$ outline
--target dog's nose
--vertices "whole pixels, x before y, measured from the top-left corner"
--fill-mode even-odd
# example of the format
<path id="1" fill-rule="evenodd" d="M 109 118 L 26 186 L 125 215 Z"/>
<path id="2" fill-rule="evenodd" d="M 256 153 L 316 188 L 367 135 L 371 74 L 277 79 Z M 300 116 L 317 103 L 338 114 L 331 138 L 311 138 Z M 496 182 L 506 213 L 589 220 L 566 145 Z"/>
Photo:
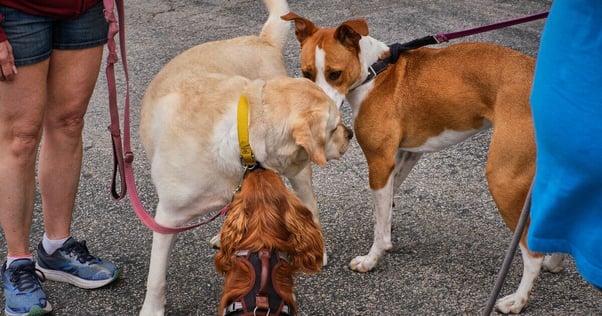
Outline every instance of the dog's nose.
<path id="1" fill-rule="evenodd" d="M 350 141 L 353 137 L 353 130 L 347 127 L 346 126 L 347 132 L 347 136 Z"/>

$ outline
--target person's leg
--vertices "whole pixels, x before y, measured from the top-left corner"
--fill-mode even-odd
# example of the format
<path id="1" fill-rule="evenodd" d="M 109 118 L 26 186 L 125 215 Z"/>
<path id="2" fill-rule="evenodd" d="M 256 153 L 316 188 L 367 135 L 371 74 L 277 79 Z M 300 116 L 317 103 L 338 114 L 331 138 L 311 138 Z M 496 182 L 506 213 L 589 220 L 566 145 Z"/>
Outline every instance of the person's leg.
<path id="1" fill-rule="evenodd" d="M 69 236 L 74 204 L 79 182 L 82 160 L 82 132 L 84 124 L 84 116 L 97 79 L 102 58 L 103 45 L 77 50 L 54 50 L 51 56 L 48 77 L 48 99 L 44 124 L 44 131 L 38 166 L 38 174 L 44 214 L 45 232 L 47 238 L 54 241 L 69 237 L 65 242 L 49 250 L 43 242 L 38 245 L 37 258 L 37 269 L 43 272 L 47 279 L 69 283 L 82 288 L 97 288 L 113 282 L 119 275 L 118 269 L 113 264 L 91 255 L 88 250 L 85 241 L 79 242 Z"/>
<path id="2" fill-rule="evenodd" d="M 7 260 L 2 267 L 2 281 L 5 301 L 4 314 L 9 315 L 18 315 L 29 314 L 42 315 L 51 311 L 52 307 L 41 287 L 39 277 L 36 273 L 29 243 L 35 196 L 35 162 L 42 129 L 46 91 L 46 83 L 48 60 L 28 66 L 21 66 L 13 81 L 0 82 L 0 219 L 7 245 Z"/>
<path id="3" fill-rule="evenodd" d="M 19 67 L 19 72 L 13 81 L 0 81 L 0 152 L 0 183 L 0 224 L 4 232 L 7 244 L 7 255 L 13 257 L 21 257 L 30 255 L 29 240 L 35 194 L 35 167 L 36 155 L 42 131 L 42 125 L 46 100 L 46 83 L 48 64 L 48 60 L 32 65 Z"/>
<path id="4" fill-rule="evenodd" d="M 102 57 L 103 44 L 107 42 L 107 32 L 108 26 L 103 14 L 103 6 L 101 2 L 84 12 L 78 19 L 62 19 L 53 24 L 53 48 L 49 63 L 48 79 L 47 102 L 43 127 L 43 135 L 38 165 L 38 176 L 44 216 L 45 232 L 43 241 L 38 244 L 37 252 L 36 269 L 44 273 L 46 279 L 69 283 L 82 288 L 98 288 L 116 280 L 120 271 L 111 263 L 90 254 L 85 241 L 78 241 L 70 236 L 73 209 L 78 188 L 82 162 L 82 133 L 85 113 L 99 74 Z"/>
<path id="5" fill-rule="evenodd" d="M 75 198 L 78 187 L 82 160 L 82 131 L 84 124 L 84 116 L 98 76 L 102 57 L 103 45 L 79 50 L 54 50 L 51 56 L 48 77 L 48 100 L 44 124 L 44 131 L 40 153 L 38 169 L 38 175 L 44 213 L 45 232 L 49 239 L 61 239 L 69 236 Z"/>

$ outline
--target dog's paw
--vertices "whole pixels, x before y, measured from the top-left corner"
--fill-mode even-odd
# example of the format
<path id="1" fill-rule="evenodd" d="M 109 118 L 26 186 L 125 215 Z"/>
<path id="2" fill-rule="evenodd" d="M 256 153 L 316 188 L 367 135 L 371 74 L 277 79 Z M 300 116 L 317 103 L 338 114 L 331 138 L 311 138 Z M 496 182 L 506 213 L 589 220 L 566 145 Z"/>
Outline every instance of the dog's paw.
<path id="1" fill-rule="evenodd" d="M 145 301 L 139 313 L 139 316 L 163 316 L 165 313 L 164 307 L 154 306 L 156 304 L 150 303 L 149 303 Z"/>
<path id="2" fill-rule="evenodd" d="M 220 247 L 220 236 L 219 234 L 211 238 L 210 243 L 211 247 L 214 249 L 219 249 Z"/>
<path id="3" fill-rule="evenodd" d="M 349 266 L 350 269 L 355 271 L 364 273 L 365 272 L 371 271 L 376 265 L 378 260 L 370 255 L 365 255 L 367 256 L 359 256 L 350 261 Z"/>
<path id="4" fill-rule="evenodd" d="M 508 314 L 513 313 L 511 314 L 516 314 L 520 313 L 526 304 L 528 297 L 525 297 L 517 293 L 512 294 L 502 298 L 497 301 L 495 306 L 497 311 L 501 313 Z"/>
<path id="5" fill-rule="evenodd" d="M 562 271 L 564 267 L 563 265 L 564 261 L 565 255 L 560 253 L 554 253 L 550 255 L 547 255 L 544 257 L 543 266 L 544 271 L 548 271 L 554 273 L 558 273 Z"/>

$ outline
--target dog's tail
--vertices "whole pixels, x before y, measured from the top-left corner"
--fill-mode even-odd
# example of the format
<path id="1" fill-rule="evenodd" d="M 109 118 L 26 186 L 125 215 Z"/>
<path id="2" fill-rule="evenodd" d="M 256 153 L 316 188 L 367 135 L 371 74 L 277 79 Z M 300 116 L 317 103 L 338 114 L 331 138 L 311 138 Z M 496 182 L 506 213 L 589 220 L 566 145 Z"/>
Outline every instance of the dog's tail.
<path id="1" fill-rule="evenodd" d="M 290 22 L 282 20 L 280 17 L 290 11 L 286 0 L 263 0 L 263 1 L 267 8 L 269 13 L 269 17 L 263 27 L 259 36 L 264 39 L 272 45 L 282 51 L 286 43 L 290 26 Z"/>

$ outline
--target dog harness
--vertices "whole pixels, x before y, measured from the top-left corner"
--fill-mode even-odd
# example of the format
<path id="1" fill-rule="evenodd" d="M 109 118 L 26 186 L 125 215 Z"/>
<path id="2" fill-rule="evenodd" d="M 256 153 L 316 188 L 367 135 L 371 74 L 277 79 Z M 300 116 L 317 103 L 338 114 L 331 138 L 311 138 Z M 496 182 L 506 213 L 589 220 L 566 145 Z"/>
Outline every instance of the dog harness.
<path id="1" fill-rule="evenodd" d="M 251 253 L 249 250 L 240 250 L 235 253 L 237 259 L 242 261 L 251 268 L 253 285 L 250 291 L 245 295 L 238 298 L 224 309 L 223 316 L 246 315 L 266 316 L 271 315 L 294 316 L 294 312 L 290 304 L 283 300 L 275 286 L 272 277 L 279 266 L 287 263 L 287 254 L 274 250 L 271 252 L 263 247 L 260 251 Z"/>

